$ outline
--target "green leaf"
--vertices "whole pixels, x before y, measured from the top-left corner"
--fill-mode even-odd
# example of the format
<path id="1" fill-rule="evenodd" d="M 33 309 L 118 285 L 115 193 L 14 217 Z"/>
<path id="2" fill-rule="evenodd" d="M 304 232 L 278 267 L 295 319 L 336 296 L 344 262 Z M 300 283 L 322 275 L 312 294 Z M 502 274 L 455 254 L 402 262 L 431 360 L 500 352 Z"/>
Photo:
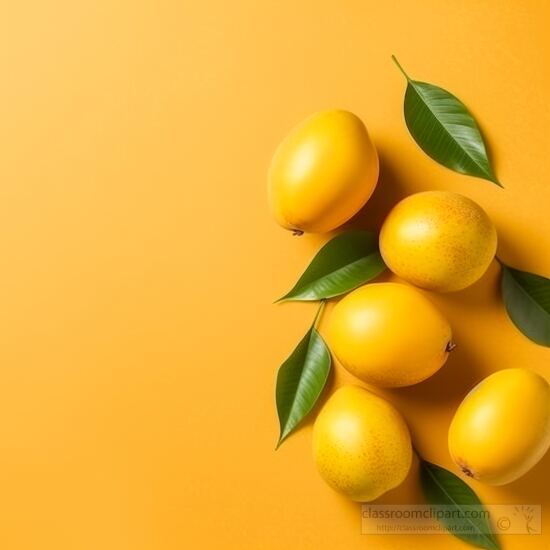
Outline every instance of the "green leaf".
<path id="1" fill-rule="evenodd" d="M 519 330 L 533 341 L 541 345 L 550 346 L 550 280 L 542 276 L 514 269 L 502 264 L 503 270 L 501 288 L 503 299 L 508 315 Z"/>
<path id="2" fill-rule="evenodd" d="M 306 270 L 292 289 L 277 301 L 313 301 L 331 298 L 345 293 L 369 281 L 384 271 L 386 267 L 378 250 L 378 239 L 372 232 L 361 230 L 350 230 L 338 235 L 323 246 L 313 259 Z"/>
<path id="3" fill-rule="evenodd" d="M 286 361 L 279 368 L 276 385 L 276 401 L 280 427 L 280 434 L 277 448 L 289 436 L 313 408 L 319 397 L 327 381 L 331 366 L 331 355 L 324 341 L 315 326 L 324 306 L 324 301 L 320 307 L 314 323 Z"/>
<path id="4" fill-rule="evenodd" d="M 429 504 L 437 509 L 437 505 L 442 505 L 450 508 L 450 514 L 442 515 L 438 519 L 453 535 L 471 544 L 490 550 L 499 550 L 499 545 L 493 533 L 488 519 L 481 514 L 472 514 L 470 507 L 474 506 L 476 510 L 484 509 L 482 503 L 472 489 L 456 475 L 441 467 L 421 459 L 420 464 L 420 473 L 423 492 Z"/>
<path id="5" fill-rule="evenodd" d="M 447 91 L 435 85 L 410 79 L 394 56 L 392 58 L 407 79 L 407 86 L 404 103 L 404 113 L 407 126 L 411 134 L 419 146 L 435 161 L 457 172 L 485 179 L 500 186 L 489 161 L 484 141 L 477 123 L 464 104 L 456 97 Z"/>

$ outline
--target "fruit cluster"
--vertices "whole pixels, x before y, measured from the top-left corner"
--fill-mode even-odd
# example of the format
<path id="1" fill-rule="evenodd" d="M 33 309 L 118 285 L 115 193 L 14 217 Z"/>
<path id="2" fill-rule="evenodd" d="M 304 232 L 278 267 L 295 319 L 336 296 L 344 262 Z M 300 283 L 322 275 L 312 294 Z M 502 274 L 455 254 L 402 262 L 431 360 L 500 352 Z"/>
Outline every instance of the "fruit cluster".
<path id="1" fill-rule="evenodd" d="M 389 269 L 407 283 L 373 283 L 355 289 L 334 306 L 328 330 L 329 346 L 343 367 L 366 384 L 381 387 L 399 387 L 420 383 L 441 368 L 454 348 L 450 324 L 423 291 L 454 292 L 470 286 L 484 274 L 496 255 L 497 233 L 488 215 L 479 205 L 467 197 L 451 192 L 432 191 L 411 195 L 395 205 L 382 225 L 379 237 L 379 252 Z M 294 128 L 277 149 L 269 171 L 269 194 L 272 211 L 279 224 L 295 233 L 331 231 L 347 221 L 365 205 L 377 185 L 379 167 L 377 153 L 363 122 L 350 112 L 335 110 L 320 112 Z M 496 485 L 508 483 L 522 476 L 540 460 L 550 445 L 550 386 L 540 375 L 520 367 L 497 371 L 473 388 L 458 408 L 450 426 L 448 441 L 451 457 L 463 473 L 483 482 Z M 337 390 L 328 400 L 316 419 L 313 434 L 314 457 L 320 474 L 330 486 L 356 501 L 370 501 L 403 482 L 412 464 L 412 444 L 406 422 L 392 404 L 360 386 L 346 386 Z"/>

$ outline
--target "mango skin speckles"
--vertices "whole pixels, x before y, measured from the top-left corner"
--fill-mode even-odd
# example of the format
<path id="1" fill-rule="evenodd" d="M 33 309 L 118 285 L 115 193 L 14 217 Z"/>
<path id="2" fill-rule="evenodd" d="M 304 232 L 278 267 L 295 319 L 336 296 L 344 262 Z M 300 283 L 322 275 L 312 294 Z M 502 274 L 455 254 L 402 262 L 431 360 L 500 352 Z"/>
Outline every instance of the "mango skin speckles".
<path id="1" fill-rule="evenodd" d="M 380 233 L 380 250 L 386 264 L 396 275 L 417 286 L 429 290 L 440 292 L 451 292 L 463 289 L 474 283 L 483 276 L 495 255 L 497 247 L 497 233 L 488 215 L 477 203 L 460 194 L 443 191 L 430 191 L 412 195 L 399 202 L 392 210 L 386 219 Z"/>
<path id="2" fill-rule="evenodd" d="M 316 419 L 313 432 L 313 454 L 320 475 L 332 488 L 355 501 L 364 502 L 372 501 L 403 482 L 409 472 L 412 461 L 412 446 L 408 428 L 400 413 L 386 400 L 358 386 L 343 386 L 331 396 Z"/>

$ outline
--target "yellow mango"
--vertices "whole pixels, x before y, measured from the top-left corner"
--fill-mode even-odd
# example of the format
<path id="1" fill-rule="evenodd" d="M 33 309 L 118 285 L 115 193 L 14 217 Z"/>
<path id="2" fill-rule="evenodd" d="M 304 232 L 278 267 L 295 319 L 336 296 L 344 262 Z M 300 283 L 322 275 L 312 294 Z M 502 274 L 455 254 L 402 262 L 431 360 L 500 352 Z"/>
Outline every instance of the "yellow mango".
<path id="1" fill-rule="evenodd" d="M 268 176 L 268 186 L 270 206 L 276 220 L 281 226 L 298 234 L 305 232 L 328 232 L 343 224 L 361 209 L 370 197 L 377 183 L 379 168 L 377 152 L 362 121 L 352 113 L 341 110 L 326 110 L 313 115 L 295 127 L 277 148 L 271 163 Z"/>
<path id="2" fill-rule="evenodd" d="M 479 205 L 470 199 L 459 194 L 443 191 L 430 191 L 414 194 L 404 199 L 393 208 L 383 224 L 380 234 L 380 251 L 388 267 L 398 276 L 419 287 L 440 292 L 449 292 L 463 289 L 477 281 L 486 271 L 495 255 L 497 246 L 497 236 L 496 231 L 489 217 Z"/>
<path id="3" fill-rule="evenodd" d="M 525 474 L 543 457 L 550 445 L 550 386 L 546 380 L 534 372 L 525 369 L 516 368 L 499 371 L 489 376 L 472 389 L 458 408 L 450 426 L 448 440 L 450 453 L 454 461 L 465 474 L 478 480 L 493 485 L 501 485 L 512 482 Z"/>
<path id="4" fill-rule="evenodd" d="M 420 382 L 435 373 L 445 362 L 454 345 L 451 341 L 452 332 L 449 323 L 439 311 L 419 290 L 404 284 L 387 282 L 366 285 L 351 292 L 336 305 L 331 315 L 328 336 L 332 351 L 346 369 L 365 382 L 383 387 L 407 386 Z"/>
<path id="5" fill-rule="evenodd" d="M 408 427 L 400 414 L 390 403 L 378 396 L 358 386 L 344 386 L 336 391 L 327 402 L 316 419 L 313 432 L 313 450 L 315 462 L 321 476 L 333 489 L 356 501 L 372 501 L 391 489 L 401 484 L 410 470 L 412 459 L 412 446 Z"/>

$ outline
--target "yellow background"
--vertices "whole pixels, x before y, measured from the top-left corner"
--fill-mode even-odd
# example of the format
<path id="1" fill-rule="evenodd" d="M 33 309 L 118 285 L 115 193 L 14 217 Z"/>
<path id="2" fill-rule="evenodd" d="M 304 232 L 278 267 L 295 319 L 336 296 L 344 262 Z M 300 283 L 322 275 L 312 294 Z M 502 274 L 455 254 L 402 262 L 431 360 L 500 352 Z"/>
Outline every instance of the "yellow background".
<path id="1" fill-rule="evenodd" d="M 3 550 L 277 549 L 466 548 L 453 537 L 369 537 L 360 535 L 360 508 L 332 492 L 315 473 L 310 447 L 310 421 L 275 453 L 277 426 L 274 404 L 275 370 L 303 334 L 314 315 L 314 304 L 270 304 L 290 287 L 327 236 L 292 237 L 273 223 L 266 202 L 266 170 L 273 150 L 292 125 L 322 107 L 351 109 L 366 121 L 381 156 L 381 176 L 376 194 L 352 225 L 375 228 L 396 198 L 425 189 L 448 189 L 469 195 L 488 210 L 499 230 L 499 256 L 512 265 L 549 276 L 550 188 L 549 176 L 550 8 L 545 1 L 249 1 L 3 1 L 0 7 L 0 243 L 0 545 Z M 417 386 L 386 393 L 405 415 L 422 453 L 431 460 L 452 468 L 446 447 L 446 431 L 454 409 L 471 385 L 496 369 L 522 365 L 550 377 L 550 351 L 528 341 L 508 322 L 498 294 L 499 269 L 495 263 L 481 282 L 463 292 L 433 298 L 452 322 L 459 348 L 435 377 Z M 483 127 L 504 191 L 489 183 L 449 172 L 426 157 L 409 137 L 402 118 L 403 78 L 389 58 L 394 52 L 412 76 L 449 88 L 471 108 Z M 484 502 L 549 504 L 550 455 L 520 481 L 499 489 L 472 483 Z M 421 502 L 415 466 L 406 483 L 381 502 Z M 548 549 L 550 537 L 501 537 L 505 549 Z M 330 387 L 352 379 L 338 368 Z M 550 533 L 550 513 L 545 513 L 544 530 Z"/>

